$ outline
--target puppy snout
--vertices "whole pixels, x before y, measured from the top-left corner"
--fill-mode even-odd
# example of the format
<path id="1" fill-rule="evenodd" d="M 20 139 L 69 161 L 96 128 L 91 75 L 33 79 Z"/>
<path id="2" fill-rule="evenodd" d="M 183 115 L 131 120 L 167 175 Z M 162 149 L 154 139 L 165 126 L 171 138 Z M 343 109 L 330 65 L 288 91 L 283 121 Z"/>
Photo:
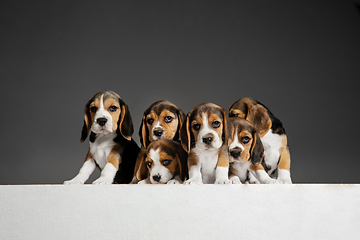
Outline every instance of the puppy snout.
<path id="1" fill-rule="evenodd" d="M 212 140 L 213 142 L 213 138 L 209 136 L 210 137 L 204 137 L 202 140 L 204 143 L 208 145 L 211 144 Z"/>
<path id="2" fill-rule="evenodd" d="M 238 150 L 232 150 L 231 152 L 230 150 L 230 154 L 234 159 L 235 157 L 235 159 L 239 157 L 241 152 Z"/>
<path id="3" fill-rule="evenodd" d="M 163 134 L 163 130 L 161 129 L 156 129 L 153 131 L 155 136 L 159 137 Z"/>
<path id="4" fill-rule="evenodd" d="M 104 126 L 106 124 L 107 120 L 106 118 L 99 118 L 98 117 L 97 122 L 100 126 Z"/>
<path id="5" fill-rule="evenodd" d="M 153 178 L 154 181 L 159 182 L 161 178 L 161 176 L 159 175 L 154 175 Z"/>

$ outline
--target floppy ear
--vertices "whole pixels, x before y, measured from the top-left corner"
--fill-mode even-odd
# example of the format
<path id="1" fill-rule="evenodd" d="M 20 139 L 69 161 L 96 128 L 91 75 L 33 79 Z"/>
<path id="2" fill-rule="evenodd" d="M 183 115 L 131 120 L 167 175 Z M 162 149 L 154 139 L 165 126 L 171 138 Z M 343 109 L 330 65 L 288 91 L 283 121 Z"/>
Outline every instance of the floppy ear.
<path id="1" fill-rule="evenodd" d="M 264 157 L 264 148 L 262 143 L 260 139 L 260 137 L 255 131 L 254 137 L 253 135 L 253 140 L 250 152 L 251 160 L 251 162 L 255 165 L 261 163 Z"/>
<path id="2" fill-rule="evenodd" d="M 177 141 L 179 138 L 180 140 L 180 132 L 184 122 L 185 122 L 186 116 L 181 109 L 177 108 L 176 109 L 176 113 L 178 117 L 178 126 L 177 131 L 173 139 Z"/>
<path id="3" fill-rule="evenodd" d="M 188 174 L 187 159 L 188 155 L 186 151 L 180 146 L 179 145 L 177 157 L 178 159 L 178 163 L 180 171 L 180 176 L 182 180 L 184 180 L 186 179 Z"/>
<path id="4" fill-rule="evenodd" d="M 257 105 L 254 105 L 250 108 L 247 116 L 246 119 L 254 125 L 256 130 L 260 137 L 263 137 L 270 129 L 272 125 L 271 119 L 270 118 L 265 108 L 259 104 L 255 104 Z"/>
<path id="5" fill-rule="evenodd" d="M 140 160 L 140 164 L 138 169 L 136 173 L 136 178 L 140 181 L 146 179 L 148 176 L 148 168 L 146 166 L 145 161 L 146 157 L 146 153 L 142 155 Z"/>
<path id="6" fill-rule="evenodd" d="M 248 98 L 241 98 L 231 106 L 230 111 L 233 108 L 237 110 L 236 112 L 240 118 L 246 119 L 246 118 L 248 114 L 249 109 L 253 104 L 252 100 Z"/>
<path id="7" fill-rule="evenodd" d="M 221 110 L 223 117 L 223 134 L 222 139 L 223 143 L 227 145 L 228 143 L 228 139 L 231 133 L 231 123 L 229 118 L 227 114 L 226 114 L 224 109 L 221 109 Z"/>
<path id="8" fill-rule="evenodd" d="M 234 126 L 231 120 L 229 121 L 231 124 L 231 126 L 228 126 L 230 129 L 228 137 L 228 139 L 227 143 L 228 147 L 229 147 L 231 143 L 232 143 L 234 139 L 233 138 L 235 134 L 234 132 L 235 130 Z"/>
<path id="9" fill-rule="evenodd" d="M 147 126 L 145 120 L 145 115 L 144 115 L 139 129 L 139 133 L 140 141 L 141 145 L 145 148 L 147 148 L 147 147 L 150 143 L 149 138 L 149 134 Z"/>
<path id="10" fill-rule="evenodd" d="M 191 138 L 190 127 L 190 116 L 191 112 L 189 113 L 188 113 L 185 120 L 185 124 L 183 124 L 181 129 L 180 132 L 180 137 L 182 146 L 185 151 L 188 152 L 190 151 Z"/>
<path id="11" fill-rule="evenodd" d="M 119 128 L 121 134 L 126 140 L 131 141 L 131 137 L 133 133 L 134 129 L 133 128 L 132 118 L 131 117 L 130 112 L 127 105 L 126 105 L 122 99 L 119 99 L 120 105 L 121 107 L 121 111 L 118 124 Z"/>
<path id="12" fill-rule="evenodd" d="M 80 141 L 83 142 L 85 141 L 87 137 L 92 124 L 91 119 L 89 107 L 90 103 L 89 101 L 86 105 L 85 110 L 84 118 L 84 122 L 82 130 L 81 138 Z"/>

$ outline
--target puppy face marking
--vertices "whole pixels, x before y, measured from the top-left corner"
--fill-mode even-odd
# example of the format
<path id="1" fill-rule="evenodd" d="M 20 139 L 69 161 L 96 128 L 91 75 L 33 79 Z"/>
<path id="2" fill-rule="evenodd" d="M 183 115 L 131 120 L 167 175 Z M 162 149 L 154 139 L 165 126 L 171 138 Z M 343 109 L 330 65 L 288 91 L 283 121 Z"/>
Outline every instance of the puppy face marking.
<path id="1" fill-rule="evenodd" d="M 120 105 L 117 100 L 110 97 L 104 100 L 104 94 L 102 94 L 100 98 L 96 98 L 89 106 L 90 114 L 92 120 L 92 124 L 91 129 L 94 133 L 114 133 L 118 127 L 117 125 L 119 118 L 121 110 Z"/>
<path id="2" fill-rule="evenodd" d="M 172 156 L 168 155 L 165 151 L 163 151 L 159 148 L 155 149 L 150 149 L 149 154 L 146 159 L 146 165 L 149 171 L 150 175 L 150 182 L 153 184 L 163 183 L 162 184 L 166 183 L 173 178 L 174 174 L 176 170 L 177 163 L 176 159 Z"/>
<path id="3" fill-rule="evenodd" d="M 220 148 L 222 144 L 221 135 L 222 137 L 222 120 L 217 114 L 213 113 L 202 113 L 201 115 L 197 115 L 191 123 L 191 128 L 193 133 L 196 140 L 195 146 L 200 149 L 203 150 L 218 148 Z"/>
<path id="4" fill-rule="evenodd" d="M 146 123 L 149 133 L 149 138 L 150 142 L 160 139 L 164 138 L 169 139 L 173 139 L 177 131 L 179 122 L 178 117 L 172 112 L 166 109 L 159 114 L 159 115 L 152 111 L 147 115 L 145 119 Z"/>
<path id="5" fill-rule="evenodd" d="M 237 126 L 234 131 L 233 134 L 233 141 L 230 145 L 229 147 L 230 155 L 230 160 L 231 162 L 242 161 L 247 161 L 250 159 L 251 147 L 253 142 L 253 138 L 251 133 L 248 131 Z"/>

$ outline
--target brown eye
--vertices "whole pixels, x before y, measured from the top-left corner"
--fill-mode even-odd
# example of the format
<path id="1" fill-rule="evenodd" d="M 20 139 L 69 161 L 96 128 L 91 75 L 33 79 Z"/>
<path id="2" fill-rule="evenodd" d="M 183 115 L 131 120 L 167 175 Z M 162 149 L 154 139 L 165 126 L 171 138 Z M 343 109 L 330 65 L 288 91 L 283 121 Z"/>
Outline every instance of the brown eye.
<path id="1" fill-rule="evenodd" d="M 218 121 L 214 121 L 212 124 L 213 127 L 215 128 L 219 128 L 220 126 L 220 122 Z"/>
<path id="2" fill-rule="evenodd" d="M 109 108 L 111 112 L 116 112 L 118 108 L 119 107 L 114 106 L 110 106 L 110 108 Z"/>
<path id="3" fill-rule="evenodd" d="M 95 107 L 91 107 L 90 110 L 91 112 L 95 113 L 96 112 L 98 108 L 94 106 Z"/>
<path id="4" fill-rule="evenodd" d="M 162 164 L 165 166 L 168 166 L 171 162 L 171 160 L 165 159 L 166 160 L 162 160 Z"/>
<path id="5" fill-rule="evenodd" d="M 152 164 L 151 162 L 147 161 L 146 164 L 147 167 L 150 168 L 151 168 Z"/>
<path id="6" fill-rule="evenodd" d="M 250 140 L 250 138 L 246 136 L 242 138 L 241 141 L 245 144 L 249 142 Z"/>
<path id="7" fill-rule="evenodd" d="M 238 114 L 231 113 L 230 116 L 231 117 L 238 117 Z"/>
<path id="8" fill-rule="evenodd" d="M 164 119 L 166 123 L 170 123 L 173 119 L 173 117 L 169 116 L 165 117 Z"/>
<path id="9" fill-rule="evenodd" d="M 195 124 L 194 123 L 193 128 L 195 131 L 199 131 L 199 130 L 201 126 L 200 124 Z"/>
<path id="10" fill-rule="evenodd" d="M 153 124 L 154 120 L 155 119 L 149 118 L 147 121 L 148 124 L 151 125 Z"/>

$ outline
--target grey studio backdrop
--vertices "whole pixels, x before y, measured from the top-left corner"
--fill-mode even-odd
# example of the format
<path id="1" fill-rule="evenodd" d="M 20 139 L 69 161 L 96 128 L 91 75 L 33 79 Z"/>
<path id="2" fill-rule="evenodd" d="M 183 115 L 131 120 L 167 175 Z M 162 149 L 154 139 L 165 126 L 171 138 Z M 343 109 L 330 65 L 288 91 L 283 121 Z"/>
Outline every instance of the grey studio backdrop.
<path id="1" fill-rule="evenodd" d="M 138 132 L 143 112 L 154 101 L 165 99 L 171 101 L 187 113 L 196 105 L 203 102 L 214 102 L 227 110 L 240 97 L 252 97 L 264 103 L 283 123 L 287 132 L 292 159 L 291 168 L 293 183 L 359 183 L 359 122 L 360 18 L 357 2 L 340 0 L 336 1 L 267 1 L 77 1 L 4 1 L 0 1 L 0 36 L 1 104 L 0 184 L 58 184 L 75 176 L 84 161 L 89 142 L 79 143 L 85 104 L 97 91 L 112 90 L 118 93 L 129 106 L 135 127 L 134 140 L 139 143 Z M 90 182 L 100 174 L 96 171 L 91 178 Z"/>

